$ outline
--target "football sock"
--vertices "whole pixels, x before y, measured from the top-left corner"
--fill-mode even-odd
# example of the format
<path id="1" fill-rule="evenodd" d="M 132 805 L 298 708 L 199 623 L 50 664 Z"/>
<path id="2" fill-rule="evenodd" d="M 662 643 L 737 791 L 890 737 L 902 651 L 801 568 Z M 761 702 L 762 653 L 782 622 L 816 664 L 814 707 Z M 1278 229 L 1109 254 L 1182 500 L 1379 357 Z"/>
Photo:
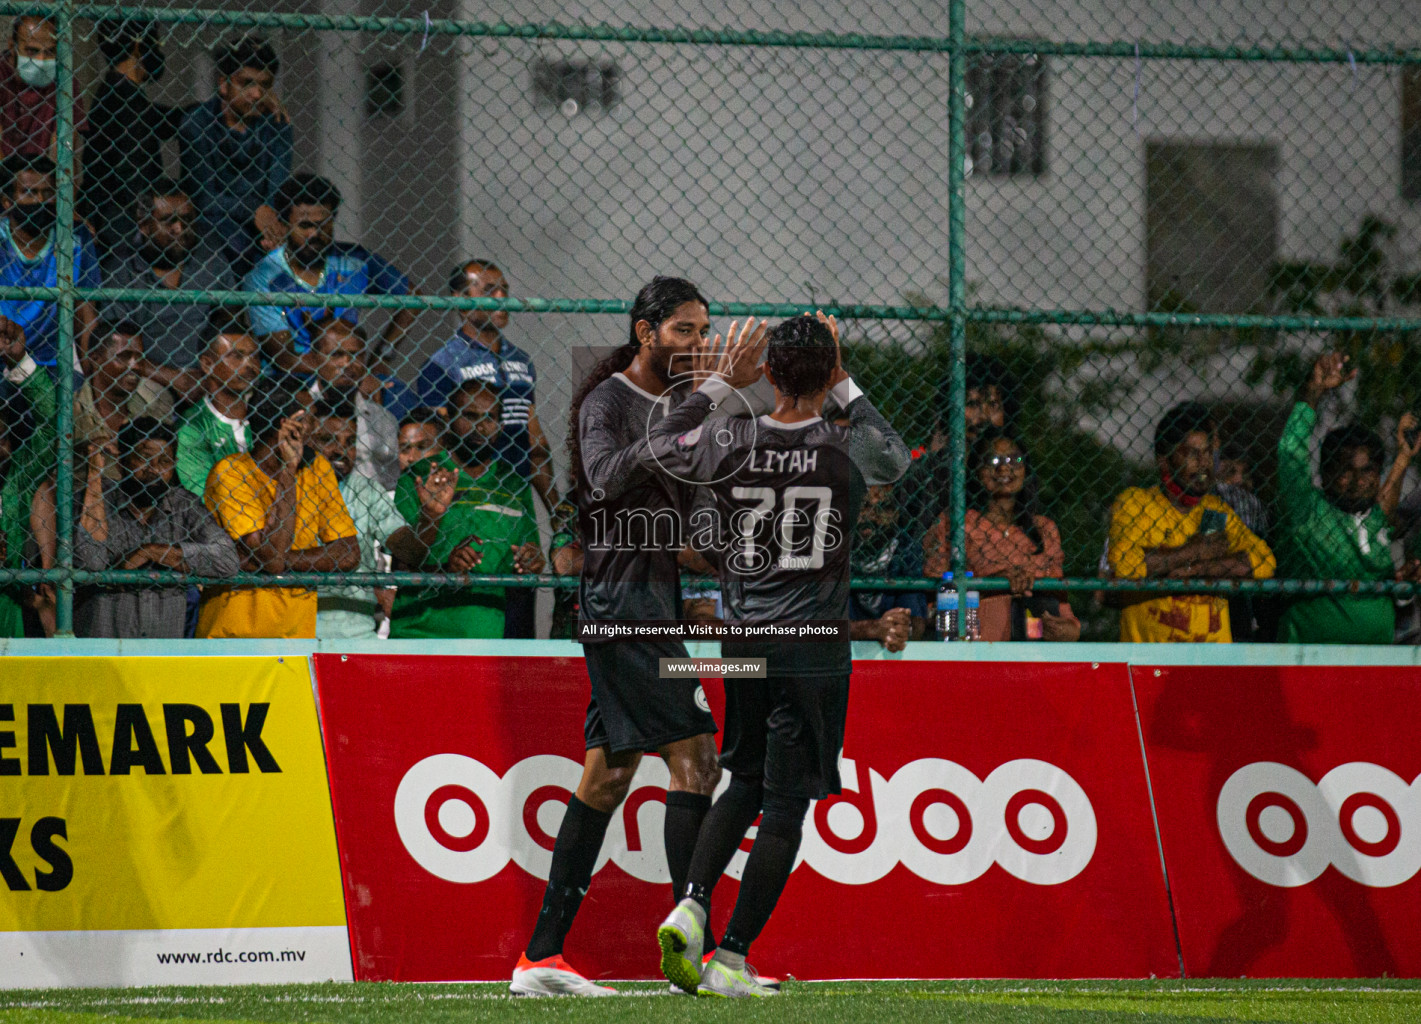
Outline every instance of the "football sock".
<path id="1" fill-rule="evenodd" d="M 529 960 L 537 961 L 560 953 L 589 884 L 611 816 L 586 805 L 574 795 L 570 800 L 556 839 L 544 901 L 526 951 Z"/>
<path id="2" fill-rule="evenodd" d="M 809 803 L 808 799 L 780 796 L 771 792 L 765 796 L 764 814 L 744 872 L 738 897 L 731 919 L 727 926 L 717 957 L 723 952 L 744 955 L 765 926 L 789 878 L 800 844 L 804 819 Z"/>
<path id="3" fill-rule="evenodd" d="M 731 783 L 705 816 L 686 880 L 686 887 L 681 894 L 697 900 L 708 912 L 714 887 L 729 864 L 745 834 L 760 813 L 763 791 L 760 777 L 732 774 Z M 707 948 L 714 944 L 708 941 Z"/>
<path id="4" fill-rule="evenodd" d="M 664 841 L 667 861 L 672 883 L 673 903 L 683 898 L 688 873 L 703 820 L 712 805 L 710 797 L 702 794 L 680 791 L 668 791 L 665 802 Z"/>
<path id="5" fill-rule="evenodd" d="M 745 965 L 745 955 L 742 953 L 734 953 L 729 951 L 722 946 L 716 952 L 713 959 L 717 962 L 732 970 L 742 970 Z"/>

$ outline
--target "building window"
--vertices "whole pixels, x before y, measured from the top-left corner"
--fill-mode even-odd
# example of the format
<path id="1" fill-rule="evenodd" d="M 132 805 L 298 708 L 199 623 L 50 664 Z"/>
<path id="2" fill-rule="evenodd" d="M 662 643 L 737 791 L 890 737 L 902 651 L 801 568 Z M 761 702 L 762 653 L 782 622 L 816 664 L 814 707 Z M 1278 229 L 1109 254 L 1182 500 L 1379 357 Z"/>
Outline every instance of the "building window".
<path id="1" fill-rule="evenodd" d="M 591 112 L 595 109 L 603 113 L 611 111 L 620 100 L 620 71 L 616 63 L 608 61 L 566 60 L 551 61 L 539 59 L 532 66 L 532 83 L 535 105 L 543 109 L 556 109 L 571 117 L 581 111 Z"/>
<path id="2" fill-rule="evenodd" d="M 1042 55 L 1029 54 L 977 54 L 970 56 L 966 72 L 966 96 L 969 173 L 1003 176 L 1027 175 L 1039 176 L 1045 173 L 1045 135 L 1046 65 Z"/>
<path id="3" fill-rule="evenodd" d="M 403 113 L 405 106 L 405 79 L 402 67 L 396 64 L 382 64 L 366 69 L 365 105 L 367 117 L 395 117 Z"/>
<path id="4" fill-rule="evenodd" d="M 1421 202 L 1421 68 L 1406 65 L 1401 72 L 1401 194 L 1403 199 L 1409 202 Z"/>

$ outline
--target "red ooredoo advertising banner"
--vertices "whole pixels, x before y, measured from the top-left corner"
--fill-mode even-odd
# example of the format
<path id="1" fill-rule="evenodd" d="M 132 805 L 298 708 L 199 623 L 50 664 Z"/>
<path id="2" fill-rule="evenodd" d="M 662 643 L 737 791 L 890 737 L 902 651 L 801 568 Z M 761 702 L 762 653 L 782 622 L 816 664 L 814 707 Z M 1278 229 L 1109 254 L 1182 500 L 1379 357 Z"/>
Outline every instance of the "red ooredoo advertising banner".
<path id="1" fill-rule="evenodd" d="M 1416 976 L 1421 973 L 1421 887 L 1415 879 L 1421 867 L 1421 733 L 1421 674 L 1414 669 L 1327 667 L 1132 667 L 1186 971 L 1190 976 Z"/>
<path id="2" fill-rule="evenodd" d="M 1029 978 L 1173 975 L 1179 971 L 1126 665 L 1118 664 L 864 662 L 856 664 L 843 758 L 844 795 L 812 806 L 797 867 L 752 960 L 765 973 L 803 978 L 1001 976 Z M 493 980 L 507 978 L 533 927 L 561 815 L 580 775 L 588 684 L 581 659 L 356 655 L 315 656 L 356 978 L 364 980 Z M 667 770 L 654 755 L 644 759 L 627 802 L 614 819 L 566 953 L 589 977 L 656 978 L 655 927 L 673 904 L 661 840 Z M 735 897 L 743 853 L 716 890 L 714 919 L 722 929 Z M 707 698 L 720 719 L 720 688 L 708 680 Z"/>

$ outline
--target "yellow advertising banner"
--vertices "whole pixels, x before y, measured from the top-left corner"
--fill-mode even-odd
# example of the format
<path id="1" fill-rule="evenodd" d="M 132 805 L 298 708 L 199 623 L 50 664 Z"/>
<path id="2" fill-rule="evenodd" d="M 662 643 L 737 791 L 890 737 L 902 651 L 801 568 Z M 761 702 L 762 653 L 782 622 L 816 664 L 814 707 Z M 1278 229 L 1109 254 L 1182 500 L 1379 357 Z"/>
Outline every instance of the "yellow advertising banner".
<path id="1" fill-rule="evenodd" d="M 0 660 L 0 984 L 65 984 L 100 983 L 279 980 L 349 976 L 342 893 L 325 765 L 308 665 L 305 657 L 6 658 Z"/>

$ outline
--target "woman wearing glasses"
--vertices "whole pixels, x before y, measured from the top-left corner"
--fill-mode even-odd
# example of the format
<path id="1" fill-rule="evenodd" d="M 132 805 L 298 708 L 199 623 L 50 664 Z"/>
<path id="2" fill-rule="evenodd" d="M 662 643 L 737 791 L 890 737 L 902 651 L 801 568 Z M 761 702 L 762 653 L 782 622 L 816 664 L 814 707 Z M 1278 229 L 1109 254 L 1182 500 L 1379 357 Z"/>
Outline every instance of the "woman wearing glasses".
<path id="1" fill-rule="evenodd" d="M 967 469 L 967 568 L 978 577 L 1007 577 L 1011 583 L 1011 593 L 983 596 L 980 613 L 982 640 L 1033 640 L 1072 641 L 1080 639 L 1080 624 L 1062 592 L 1032 593 L 1036 579 L 1063 577 L 1063 552 L 1056 522 L 1037 512 L 1035 505 L 1036 482 L 1030 471 L 1026 449 L 1008 431 L 992 430 L 983 434 L 972 448 Z M 934 578 L 951 569 L 949 516 L 942 514 L 924 539 L 925 574 Z"/>

